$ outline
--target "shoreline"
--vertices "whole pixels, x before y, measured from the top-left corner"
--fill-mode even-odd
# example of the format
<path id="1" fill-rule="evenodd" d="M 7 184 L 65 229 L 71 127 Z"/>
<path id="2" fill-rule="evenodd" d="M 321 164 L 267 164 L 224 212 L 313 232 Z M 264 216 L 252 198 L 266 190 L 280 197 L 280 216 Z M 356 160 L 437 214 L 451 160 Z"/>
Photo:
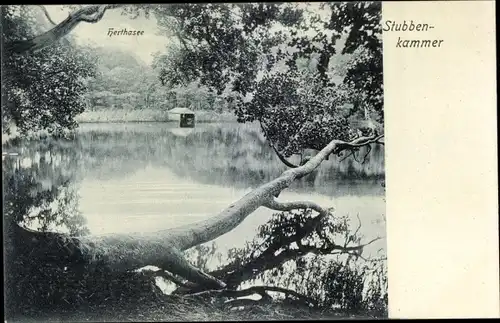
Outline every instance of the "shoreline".
<path id="1" fill-rule="evenodd" d="M 174 120 L 110 120 L 112 121 L 104 120 L 100 120 L 96 121 L 92 120 L 81 120 L 83 121 L 78 121 L 78 124 L 89 124 L 100 123 L 104 124 L 106 123 L 115 124 L 138 123 L 178 123 L 178 121 Z M 197 125 L 198 124 L 215 123 L 237 123 L 237 121 L 235 120 L 196 120 Z"/>
<path id="2" fill-rule="evenodd" d="M 168 111 L 160 110 L 137 110 L 115 109 L 98 109 L 100 110 L 85 111 L 74 118 L 79 123 L 116 123 L 139 122 L 179 122 L 169 118 Z M 236 122 L 237 117 L 231 112 L 217 113 L 213 111 L 195 111 L 195 123 Z"/>
<path id="3" fill-rule="evenodd" d="M 86 111 L 74 117 L 78 125 L 91 124 L 137 124 L 144 123 L 173 124 L 180 122 L 177 120 L 168 119 L 168 112 L 161 110 L 136 110 L 114 109 L 100 109 L 102 110 Z M 211 111 L 195 111 L 196 115 L 195 124 L 217 124 L 238 123 L 235 114 L 228 112 L 218 113 Z M 2 146 L 11 141 L 21 136 L 15 124 L 10 127 L 10 134 L 2 133 Z M 47 130 L 40 130 L 23 136 L 25 138 L 39 138 L 50 135 Z M 71 130 L 64 130 L 64 133 L 70 133 L 78 128 Z"/>

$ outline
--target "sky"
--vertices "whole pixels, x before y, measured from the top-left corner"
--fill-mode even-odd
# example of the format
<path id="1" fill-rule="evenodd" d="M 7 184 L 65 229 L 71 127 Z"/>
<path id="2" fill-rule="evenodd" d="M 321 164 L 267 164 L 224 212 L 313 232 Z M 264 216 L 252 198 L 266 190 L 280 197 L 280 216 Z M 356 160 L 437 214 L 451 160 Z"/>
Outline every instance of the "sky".
<path id="1" fill-rule="evenodd" d="M 142 16 L 134 19 L 121 15 L 121 9 L 116 9 L 112 10 L 108 10 L 100 21 L 94 24 L 82 22 L 70 33 L 75 36 L 76 41 L 82 44 L 91 44 L 106 47 L 113 47 L 124 50 L 133 52 L 148 65 L 152 62 L 152 53 L 159 51 L 164 52 L 165 48 L 169 41 L 168 37 L 156 35 L 160 31 L 157 27 L 156 20 L 152 15 L 148 20 Z M 54 22 L 58 23 L 67 18 L 69 11 L 60 5 L 45 5 L 46 8 Z M 144 34 L 139 36 L 131 36 L 125 35 L 108 37 L 108 31 L 110 27 L 119 30 L 126 28 L 128 32 L 131 30 L 144 31 Z"/>
<path id="2" fill-rule="evenodd" d="M 141 15 L 135 19 L 121 15 L 121 8 L 107 10 L 101 20 L 96 23 L 90 23 L 80 22 L 71 33 L 79 44 L 89 44 L 106 47 L 112 47 L 134 53 L 139 58 L 147 64 L 151 64 L 153 59 L 152 54 L 159 51 L 165 53 L 166 45 L 171 41 L 177 41 L 165 36 L 157 35 L 160 31 L 157 26 L 156 18 L 152 14 L 148 19 Z M 67 17 L 70 11 L 62 5 L 44 5 L 54 22 L 59 23 Z M 108 32 L 110 28 L 118 31 L 124 28 L 128 31 L 144 31 L 143 35 L 138 36 L 128 35 L 109 36 Z M 323 15 L 329 16 L 329 10 L 320 10 L 315 3 L 308 3 L 309 8 Z M 345 39 L 341 39 L 336 45 L 338 53 L 340 51 Z M 327 35 L 329 30 L 324 31 Z M 315 33 L 311 31 L 308 33 Z"/>

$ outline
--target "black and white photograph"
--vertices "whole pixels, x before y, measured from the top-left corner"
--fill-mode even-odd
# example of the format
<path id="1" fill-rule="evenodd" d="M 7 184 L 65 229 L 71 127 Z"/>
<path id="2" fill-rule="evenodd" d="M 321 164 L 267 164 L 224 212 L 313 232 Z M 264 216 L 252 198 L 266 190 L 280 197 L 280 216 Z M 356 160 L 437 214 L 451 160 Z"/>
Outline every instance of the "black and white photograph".
<path id="1" fill-rule="evenodd" d="M 4 261 L 4 318 L 5 322 L 208 321 L 354 319 L 388 318 L 388 296 L 383 73 L 382 2 L 285 2 L 66 5 L 1 5 L 3 229 Z"/>

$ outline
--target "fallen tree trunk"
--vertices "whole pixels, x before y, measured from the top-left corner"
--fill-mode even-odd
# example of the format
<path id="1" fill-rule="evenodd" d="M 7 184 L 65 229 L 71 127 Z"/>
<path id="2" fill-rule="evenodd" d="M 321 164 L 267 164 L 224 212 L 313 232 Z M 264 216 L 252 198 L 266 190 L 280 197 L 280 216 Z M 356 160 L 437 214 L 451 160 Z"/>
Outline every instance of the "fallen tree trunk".
<path id="1" fill-rule="evenodd" d="M 321 255 L 347 254 L 351 256 L 360 257 L 364 247 L 382 238 L 378 237 L 364 243 L 354 243 L 359 240 L 357 234 L 361 226 L 361 221 L 354 233 L 346 232 L 345 240 L 342 245 L 337 244 L 327 231 L 332 228 L 327 222 L 332 213 L 329 209 L 325 209 L 313 202 L 301 201 L 282 203 L 273 201 L 264 205 L 270 209 L 280 211 L 305 210 L 309 209 L 317 212 L 317 216 L 306 218 L 301 224 L 293 222 L 294 231 L 293 235 L 289 230 L 282 227 L 275 230 L 287 230 L 287 235 L 271 236 L 260 243 L 247 249 L 246 254 L 233 260 L 229 263 L 209 273 L 212 276 L 225 282 L 228 289 L 235 289 L 244 282 L 257 278 L 262 273 L 279 267 L 291 260 L 296 260 L 310 254 Z M 205 287 L 183 281 L 160 270 L 160 275 L 179 286 L 172 294 L 190 294 L 203 291 Z M 302 241 L 315 233 L 321 238 L 321 245 Z"/>
<path id="2" fill-rule="evenodd" d="M 307 175 L 315 169 L 332 153 L 337 154 L 346 149 L 377 143 L 382 136 L 374 135 L 370 137 L 364 137 L 348 142 L 333 140 L 315 156 L 302 166 L 285 171 L 277 178 L 253 190 L 234 203 L 230 205 L 217 215 L 202 221 L 172 229 L 162 230 L 151 233 L 141 233 L 94 235 L 75 237 L 49 232 L 37 232 L 17 226 L 17 236 L 21 239 L 23 251 L 61 265 L 88 270 L 96 268 L 122 272 L 138 269 L 149 265 L 156 266 L 186 279 L 207 289 L 223 288 L 227 285 L 220 280 L 201 271 L 193 266 L 184 258 L 182 251 L 215 239 L 231 231 L 243 222 L 245 218 L 261 206 L 265 206 L 273 208 L 290 209 L 294 204 L 285 206 L 274 201 L 274 197 L 294 181 Z M 321 213 L 321 209 L 312 204 L 308 207 L 317 208 Z"/>

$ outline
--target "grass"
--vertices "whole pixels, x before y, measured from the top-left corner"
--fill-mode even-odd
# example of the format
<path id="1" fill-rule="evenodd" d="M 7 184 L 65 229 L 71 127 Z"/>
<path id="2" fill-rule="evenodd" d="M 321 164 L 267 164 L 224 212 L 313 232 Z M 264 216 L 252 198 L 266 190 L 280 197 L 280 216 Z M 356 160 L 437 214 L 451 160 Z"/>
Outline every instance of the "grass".
<path id="1" fill-rule="evenodd" d="M 148 109 L 140 110 L 118 109 L 101 109 L 90 111 L 85 111 L 74 119 L 80 123 L 109 122 L 164 122 L 169 121 L 168 112 L 164 110 Z M 196 122 L 200 123 L 207 122 L 220 122 L 235 121 L 236 119 L 234 115 L 228 112 L 218 113 L 211 111 L 196 111 Z"/>
<path id="2" fill-rule="evenodd" d="M 140 322 L 192 321 L 233 321 L 278 320 L 332 320 L 357 319 L 361 317 L 334 311 L 324 311 L 312 309 L 302 306 L 284 304 L 279 302 L 235 308 L 223 307 L 192 299 L 175 298 L 166 296 L 164 301 L 145 301 L 139 299 L 134 303 L 101 304 L 95 307 L 55 313 L 37 313 L 36 317 L 32 316 L 20 316 L 10 319 L 11 322 L 57 322 L 129 322 L 136 321 Z M 372 318 L 366 316 L 362 318 Z"/>
<path id="3" fill-rule="evenodd" d="M 140 321 L 144 322 L 189 321 L 234 321 L 269 320 L 322 319 L 347 319 L 360 318 L 360 316 L 334 309 L 311 308 L 303 304 L 284 300 L 276 300 L 269 302 L 253 301 L 229 305 L 221 298 L 185 296 L 164 294 L 151 280 L 150 276 L 137 273 L 110 274 L 86 271 L 83 277 L 76 272 L 68 271 L 61 277 L 62 269 L 58 266 L 41 266 L 30 258 L 26 262 L 18 263 L 24 265 L 23 269 L 10 272 L 6 291 L 10 302 L 6 304 L 6 321 L 11 322 L 123 322 Z M 26 268 L 38 265 L 34 275 L 26 279 L 26 274 L 35 272 Z M 368 319 L 372 315 L 362 315 Z"/>

